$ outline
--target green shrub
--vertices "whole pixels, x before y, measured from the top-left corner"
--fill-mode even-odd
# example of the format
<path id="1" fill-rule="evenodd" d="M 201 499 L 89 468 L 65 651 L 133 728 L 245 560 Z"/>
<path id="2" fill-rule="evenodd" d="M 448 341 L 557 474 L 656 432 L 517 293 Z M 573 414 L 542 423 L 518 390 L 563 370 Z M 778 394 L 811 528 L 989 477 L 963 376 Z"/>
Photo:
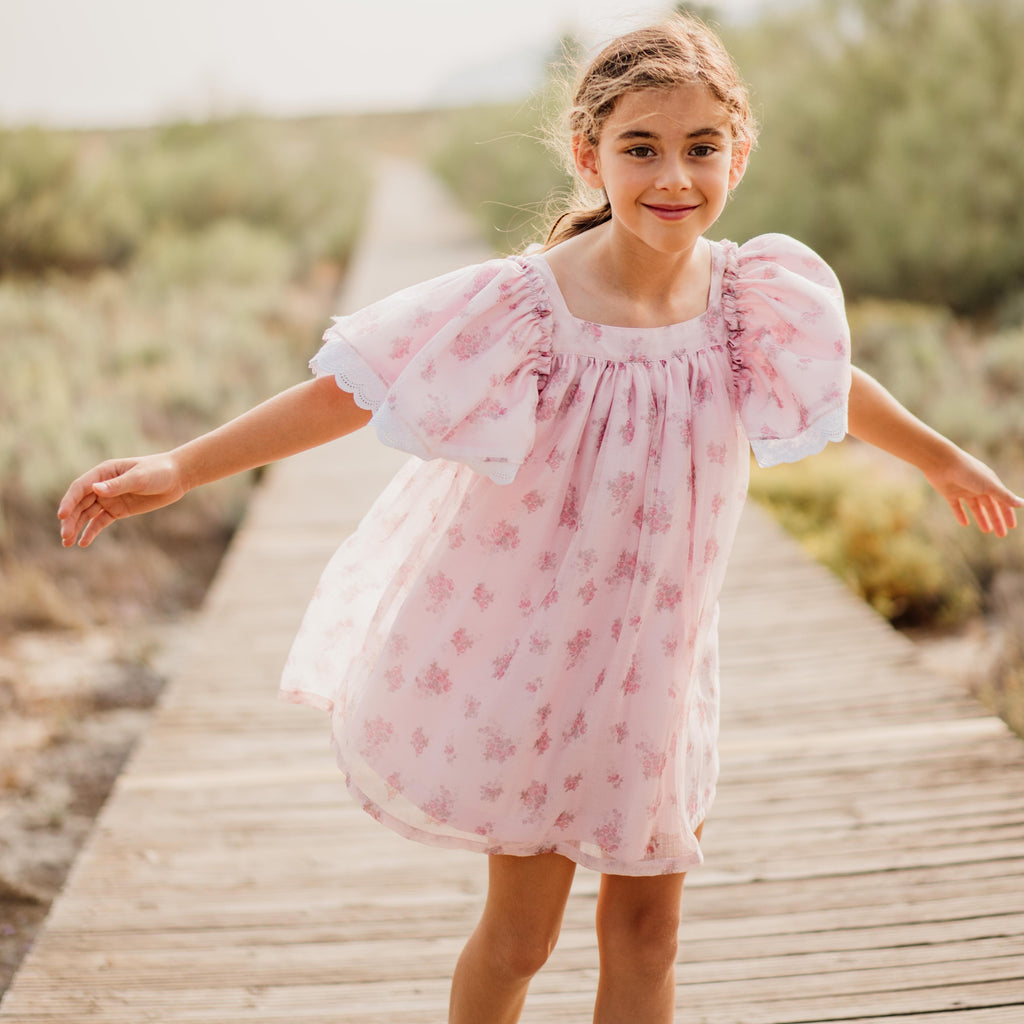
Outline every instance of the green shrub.
<path id="1" fill-rule="evenodd" d="M 1024 35 L 1024 7 L 1016 0 L 815 0 L 730 30 L 732 47 L 764 110 L 762 140 L 736 198 L 721 221 L 725 235 L 739 239 L 768 230 L 788 231 L 818 250 L 835 267 L 848 293 L 938 303 L 971 315 L 986 315 L 1012 299 L 1024 274 L 1024 210 L 1018 198 L 1024 174 L 1024 150 L 1016 143 L 1024 132 L 1024 65 L 1019 58 L 1019 41 Z"/>
<path id="2" fill-rule="evenodd" d="M 276 231 L 233 218 L 222 218 L 189 233 L 171 228 L 154 231 L 141 246 L 134 263 L 133 279 L 149 289 L 164 289 L 175 284 L 197 286 L 210 280 L 239 285 L 274 284 L 288 280 L 293 270 L 294 254 L 285 237 Z"/>
<path id="3" fill-rule="evenodd" d="M 851 458 L 847 452 L 829 450 L 808 461 L 752 473 L 751 497 L 766 506 L 788 531 L 798 537 L 809 552 L 839 576 L 882 615 L 899 625 L 924 624 L 956 625 L 978 611 L 981 593 L 965 562 L 927 531 L 924 488 L 878 472 L 877 467 Z"/>
<path id="4" fill-rule="evenodd" d="M 34 129 L 0 130 L 0 275 L 15 273 L 39 274 L 54 268 L 78 272 L 91 271 L 102 266 L 121 266 L 129 259 L 146 228 L 142 213 L 131 199 L 124 173 L 127 168 L 112 161 L 106 144 L 66 133 L 49 132 Z"/>
<path id="5" fill-rule="evenodd" d="M 988 334 L 955 317 L 943 308 L 872 300 L 849 304 L 848 311 L 853 339 L 854 361 L 882 382 L 912 412 L 963 447 L 996 464 L 999 469 L 1010 475 L 1020 470 L 1024 451 L 1024 336 L 1019 328 Z"/>
<path id="6" fill-rule="evenodd" d="M 133 279 L 107 273 L 84 283 L 61 278 L 39 283 L 0 283 L 0 364 L 5 421 L 18 424 L 18 430 L 6 432 L 0 450 L 5 502 L 16 494 L 34 503 L 50 504 L 81 469 L 115 452 L 144 450 L 185 439 L 193 431 L 206 428 L 303 376 L 304 361 L 322 325 L 323 307 L 307 310 L 301 324 L 286 332 L 274 324 L 288 309 L 288 295 L 279 281 L 270 289 L 265 279 L 251 283 L 221 283 L 168 289 L 159 298 L 136 285 Z"/>
<path id="7" fill-rule="evenodd" d="M 1024 326 L 1013 329 L 1004 330 L 986 339 L 981 356 L 981 369 L 988 387 L 994 397 L 1015 402 L 1019 405 L 1024 394 Z"/>
<path id="8" fill-rule="evenodd" d="M 290 272 L 300 276 L 322 259 L 344 266 L 358 230 L 367 187 L 367 173 L 352 144 L 350 123 L 344 119 L 303 122 L 282 122 L 241 118 L 230 121 L 104 134 L 76 134 L 32 129 L 0 131 L 0 275 L 36 275 L 54 270 L 79 274 L 129 266 L 156 236 L 187 240 L 215 229 L 216 224 L 245 225 L 265 237 L 275 233 L 291 255 Z"/>

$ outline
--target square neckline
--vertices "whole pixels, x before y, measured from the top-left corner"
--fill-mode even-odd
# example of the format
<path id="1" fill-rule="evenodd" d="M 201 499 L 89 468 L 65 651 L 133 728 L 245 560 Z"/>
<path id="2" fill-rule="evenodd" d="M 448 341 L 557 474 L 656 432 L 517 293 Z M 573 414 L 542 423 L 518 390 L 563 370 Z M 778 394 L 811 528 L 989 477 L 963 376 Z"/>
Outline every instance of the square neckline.
<path id="1" fill-rule="evenodd" d="M 519 258 L 523 263 L 537 272 L 543 280 L 545 290 L 552 302 L 567 319 L 585 328 L 598 329 L 602 332 L 611 331 L 626 332 L 634 336 L 638 333 L 647 334 L 685 329 L 704 325 L 713 309 L 717 308 L 721 302 L 724 260 L 724 251 L 720 243 L 707 239 L 711 253 L 711 280 L 709 288 L 707 305 L 701 313 L 681 321 L 649 327 L 606 324 L 577 316 L 570 310 L 552 269 L 541 251 L 528 252 Z"/>

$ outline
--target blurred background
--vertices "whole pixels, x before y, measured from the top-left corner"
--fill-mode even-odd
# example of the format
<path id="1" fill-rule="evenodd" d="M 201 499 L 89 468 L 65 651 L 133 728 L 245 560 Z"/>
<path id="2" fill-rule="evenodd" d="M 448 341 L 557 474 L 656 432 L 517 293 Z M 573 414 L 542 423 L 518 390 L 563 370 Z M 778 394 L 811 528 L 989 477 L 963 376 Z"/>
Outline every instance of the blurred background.
<path id="1" fill-rule="evenodd" d="M 60 550 L 54 509 L 69 480 L 100 459 L 173 446 L 305 376 L 356 244 L 375 159 L 383 153 L 422 161 L 452 186 L 500 254 L 544 236 L 552 197 L 566 193 L 570 178 L 545 141 L 557 128 L 567 57 L 663 13 L 673 5 L 589 0 L 522 0 L 511 6 L 467 1 L 179 0 L 173 4 L 132 0 L 0 0 L 0 769 L 0 983 L 20 956 L 157 694 L 183 624 L 198 604 L 245 506 L 255 475 L 214 486 L 148 519 L 121 524 L 87 552 Z M 750 84 L 763 133 L 749 171 L 715 233 L 739 241 L 766 230 L 789 232 L 820 251 L 847 289 L 856 360 L 922 418 L 992 464 L 1018 492 L 1024 483 L 1024 0 L 739 0 L 679 5 L 717 25 Z M 752 493 L 882 614 L 923 642 L 951 643 L 973 685 L 1018 731 L 1024 732 L 1024 539 L 997 541 L 960 529 L 914 473 L 854 443 L 798 465 L 755 474 Z"/>

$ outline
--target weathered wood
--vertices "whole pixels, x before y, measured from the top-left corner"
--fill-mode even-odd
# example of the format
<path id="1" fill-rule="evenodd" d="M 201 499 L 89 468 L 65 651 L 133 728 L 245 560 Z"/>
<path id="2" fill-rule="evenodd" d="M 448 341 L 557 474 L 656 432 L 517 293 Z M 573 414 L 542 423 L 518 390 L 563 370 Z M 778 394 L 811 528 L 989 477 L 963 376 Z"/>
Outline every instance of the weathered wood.
<path id="1" fill-rule="evenodd" d="M 303 607 L 327 558 L 401 459 L 361 435 L 291 461 L 270 473 L 211 591 L 190 650 L 102 814 L 41 937 L 0 1005 L 0 1024 L 234 1024 L 434 1024 L 444 1018 L 448 977 L 485 894 L 483 858 L 406 843 L 380 827 L 349 800 L 333 762 L 322 715 L 276 701 L 276 679 Z M 744 520 L 723 605 L 723 770 L 719 798 L 705 832 L 706 865 L 688 878 L 677 988 L 680 1019 L 692 1024 L 1017 1024 L 1024 1019 L 1024 805 L 1020 799 L 1023 746 L 957 685 L 923 669 L 913 648 L 753 508 Z M 434 261 L 442 225 L 458 222 L 417 175 L 398 169 L 372 215 L 369 237 L 353 273 L 353 306 L 446 267 Z M 541 1024 L 589 1019 L 598 967 L 593 921 L 599 877 L 579 871 L 558 949 L 533 986 L 523 1022 Z M 442 244 L 452 266 L 479 257 L 466 227 Z"/>

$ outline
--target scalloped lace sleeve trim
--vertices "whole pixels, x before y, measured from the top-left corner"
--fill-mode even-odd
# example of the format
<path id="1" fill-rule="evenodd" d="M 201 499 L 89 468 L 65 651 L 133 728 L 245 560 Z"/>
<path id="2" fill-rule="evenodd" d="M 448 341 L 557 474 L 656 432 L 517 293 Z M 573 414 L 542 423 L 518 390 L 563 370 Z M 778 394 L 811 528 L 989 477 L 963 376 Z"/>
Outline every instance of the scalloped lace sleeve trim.
<path id="1" fill-rule="evenodd" d="M 325 334 L 325 344 L 309 364 L 310 370 L 318 376 L 333 375 L 338 387 L 351 394 L 359 407 L 372 412 L 371 424 L 382 444 L 408 453 L 425 461 L 438 457 L 428 449 L 420 438 L 388 401 L 389 386 L 366 362 L 356 348 L 347 341 L 337 326 L 333 325 Z M 444 457 L 464 461 L 474 469 L 498 484 L 510 484 L 515 478 L 522 463 L 481 455 L 477 450 L 460 450 L 456 444 Z M 539 320 L 547 316 L 546 309 L 539 302 L 535 312 Z M 549 351 L 541 354 L 550 359 Z"/>
<path id="2" fill-rule="evenodd" d="M 829 442 L 841 442 L 847 434 L 847 408 L 845 403 L 829 411 L 797 436 L 792 438 L 762 438 L 750 440 L 751 447 L 758 464 L 765 468 L 784 463 L 796 462 L 807 456 L 821 452 Z"/>
<path id="3" fill-rule="evenodd" d="M 310 370 L 317 376 L 333 375 L 339 387 L 351 394 L 359 407 L 375 413 L 384 402 L 387 394 L 387 385 L 377 375 L 354 348 L 347 343 L 336 327 L 332 326 L 324 336 L 328 343 L 309 363 Z"/>
<path id="4" fill-rule="evenodd" d="M 329 344 L 310 363 L 310 369 L 319 376 L 333 375 L 339 387 L 352 394 L 357 405 L 373 413 L 371 423 L 381 443 L 425 460 L 434 458 L 416 434 L 387 403 L 387 386 L 366 363 L 355 349 L 338 333 L 329 331 Z M 471 459 L 472 453 L 467 452 L 466 456 L 475 469 L 499 484 L 508 484 L 514 480 L 520 464 L 501 460 L 482 458 Z M 448 457 L 459 457 L 454 452 Z"/>

